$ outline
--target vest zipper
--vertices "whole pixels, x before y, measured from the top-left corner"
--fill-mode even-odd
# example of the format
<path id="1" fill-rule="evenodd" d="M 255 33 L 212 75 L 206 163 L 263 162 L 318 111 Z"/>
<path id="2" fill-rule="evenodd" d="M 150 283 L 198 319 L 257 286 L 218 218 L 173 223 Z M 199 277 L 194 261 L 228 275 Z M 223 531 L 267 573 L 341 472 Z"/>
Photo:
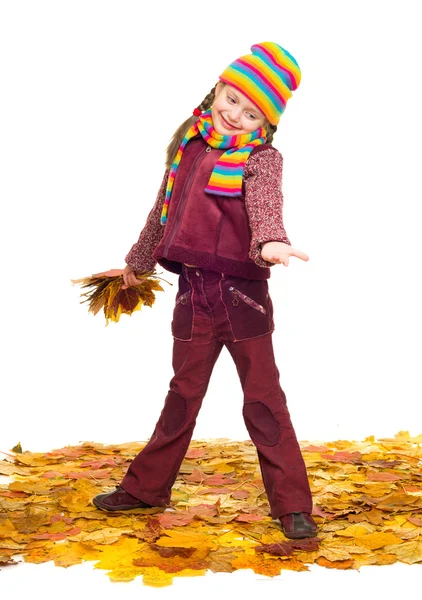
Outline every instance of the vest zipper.
<path id="1" fill-rule="evenodd" d="M 166 244 L 164 247 L 164 253 L 166 254 L 170 245 L 173 241 L 175 237 L 177 229 L 176 225 L 179 221 L 180 216 L 182 211 L 182 206 L 184 207 L 188 193 L 187 189 L 189 184 L 189 188 L 196 170 L 196 168 L 200 160 L 202 160 L 205 156 L 205 154 L 212 150 L 208 143 L 206 149 L 198 154 L 190 170 L 189 175 L 186 180 L 182 189 L 181 195 L 175 217 L 173 220 L 173 227 L 170 233 Z"/>

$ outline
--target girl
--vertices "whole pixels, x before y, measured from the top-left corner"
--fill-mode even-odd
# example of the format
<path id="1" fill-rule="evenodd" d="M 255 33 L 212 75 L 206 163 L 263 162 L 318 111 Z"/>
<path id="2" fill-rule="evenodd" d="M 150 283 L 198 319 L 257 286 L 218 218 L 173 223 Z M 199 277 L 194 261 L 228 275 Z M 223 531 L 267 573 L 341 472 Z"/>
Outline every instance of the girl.
<path id="1" fill-rule="evenodd" d="M 172 486 L 188 448 L 213 368 L 222 348 L 226 346 L 236 365 L 244 395 L 243 416 L 250 436 L 256 447 L 262 476 L 273 518 L 278 520 L 285 535 L 291 539 L 317 535 L 317 528 L 312 516 L 312 499 L 305 466 L 291 421 L 274 356 L 271 334 L 274 330 L 273 307 L 268 287 L 271 266 L 279 262 L 288 267 L 290 255 L 308 261 L 306 253 L 292 248 L 283 226 L 282 211 L 283 198 L 281 189 L 282 155 L 270 144 L 287 101 L 300 83 L 301 73 L 296 60 L 283 48 L 271 41 L 252 45 L 252 53 L 235 60 L 222 73 L 217 84 L 175 133 L 167 149 L 166 170 L 157 198 L 139 238 L 125 258 L 127 265 L 123 271 L 124 287 L 140 285 L 136 275 L 153 269 L 157 263 L 179 276 L 172 323 L 174 372 L 160 417 L 148 443 L 132 462 L 120 485 L 112 492 L 96 496 L 93 501 L 96 507 L 110 511 L 130 510 L 134 508 L 169 505 Z"/>

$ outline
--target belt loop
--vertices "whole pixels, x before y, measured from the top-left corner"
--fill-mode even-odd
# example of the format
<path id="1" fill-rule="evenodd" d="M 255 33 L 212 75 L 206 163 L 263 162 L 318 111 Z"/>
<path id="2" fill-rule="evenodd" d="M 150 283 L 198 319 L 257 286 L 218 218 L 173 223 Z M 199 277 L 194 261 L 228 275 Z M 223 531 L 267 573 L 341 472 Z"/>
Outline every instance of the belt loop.
<path id="1" fill-rule="evenodd" d="M 188 269 L 184 263 L 182 263 L 182 272 L 185 279 L 191 284 L 191 282 L 189 276 Z"/>

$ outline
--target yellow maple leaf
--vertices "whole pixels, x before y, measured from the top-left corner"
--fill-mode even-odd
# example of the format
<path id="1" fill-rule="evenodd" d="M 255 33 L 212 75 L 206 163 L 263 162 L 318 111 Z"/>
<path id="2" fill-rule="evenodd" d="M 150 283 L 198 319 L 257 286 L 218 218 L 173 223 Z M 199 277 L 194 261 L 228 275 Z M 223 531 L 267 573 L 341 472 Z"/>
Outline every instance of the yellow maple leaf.
<path id="1" fill-rule="evenodd" d="M 92 532 L 82 532 L 76 535 L 67 537 L 70 541 L 95 542 L 98 544 L 109 544 L 113 543 L 118 540 L 120 536 L 126 533 L 131 533 L 131 529 L 125 529 L 115 528 L 109 527 L 96 530 Z"/>
<path id="2" fill-rule="evenodd" d="M 404 515 L 395 515 L 393 519 L 385 519 L 383 524 L 387 527 L 400 527 L 407 522 L 407 517 Z"/>
<path id="3" fill-rule="evenodd" d="M 381 532 L 382 533 L 374 533 L 361 536 L 356 540 L 356 543 L 367 548 L 371 550 L 375 550 L 390 544 L 398 544 L 402 543 L 402 540 L 393 534 Z"/>
<path id="4" fill-rule="evenodd" d="M 41 453 L 34 453 L 26 452 L 21 454 L 17 454 L 14 460 L 25 465 L 32 466 L 43 466 L 48 465 L 50 461 Z"/>
<path id="5" fill-rule="evenodd" d="M 143 570 L 143 584 L 155 587 L 164 587 L 172 584 L 175 574 L 171 574 L 167 573 L 156 567 L 144 567 Z"/>
<path id="6" fill-rule="evenodd" d="M 77 491 L 73 491 L 66 494 L 59 498 L 59 504 L 63 507 L 68 509 L 69 511 L 74 512 L 86 511 L 90 509 L 91 500 L 90 496 L 83 492 Z"/>
<path id="7" fill-rule="evenodd" d="M 187 577 L 202 576 L 206 575 L 206 569 L 191 569 L 187 568 L 182 570 L 175 573 L 174 572 L 174 576 L 179 577 Z"/>
<path id="8" fill-rule="evenodd" d="M 399 560 L 406 563 L 411 564 L 422 562 L 422 541 L 418 540 L 414 540 L 409 542 L 404 542 L 398 545 L 390 545 L 385 547 L 386 552 L 395 554 Z"/>
<path id="9" fill-rule="evenodd" d="M 53 560 L 57 566 L 62 566 L 64 567 L 71 566 L 72 561 L 77 561 L 76 564 L 79 564 L 79 557 L 84 561 L 91 561 L 98 560 L 100 553 L 99 551 L 83 543 L 68 542 L 67 540 L 63 543 L 55 544 L 52 553 Z"/>
<path id="10" fill-rule="evenodd" d="M 356 538 L 362 537 L 368 533 L 368 529 L 365 527 L 361 525 L 351 525 L 345 528 L 346 529 L 336 531 L 336 535 L 339 536 L 347 537 Z"/>
<path id="11" fill-rule="evenodd" d="M 107 517 L 107 524 L 111 527 L 133 527 L 137 523 L 134 519 L 133 515 L 118 515 L 120 516 Z M 144 529 L 144 524 L 138 524 Z"/>
<path id="12" fill-rule="evenodd" d="M 78 479 L 73 485 L 74 489 L 75 489 L 86 494 L 90 496 L 93 496 L 97 494 L 98 490 L 97 488 L 90 480 L 86 479 Z"/>
<path id="13" fill-rule="evenodd" d="M 185 548 L 203 546 L 204 544 L 209 545 L 213 545 L 216 543 L 210 538 L 209 540 L 203 531 L 196 533 L 189 530 L 188 532 L 172 530 L 164 530 L 162 534 L 165 534 L 156 541 L 157 546 L 170 547 L 176 546 Z"/>
<path id="14" fill-rule="evenodd" d="M 29 563 L 40 564 L 52 560 L 51 554 L 54 544 L 49 541 L 45 541 L 45 543 L 40 547 L 31 548 L 24 556 L 24 561 Z"/>
<path id="15" fill-rule="evenodd" d="M 0 538 L 8 538 L 18 533 L 12 522 L 8 519 L 6 519 L 0 526 Z"/>
<path id="16" fill-rule="evenodd" d="M 230 531 L 218 536 L 217 540 L 218 544 L 224 547 L 250 547 L 250 541 L 245 539 L 236 531 Z"/>
<path id="17" fill-rule="evenodd" d="M 255 573 L 270 576 L 275 576 L 280 574 L 282 561 L 280 559 L 276 560 L 267 560 L 262 553 L 256 554 L 248 554 L 244 553 L 236 557 L 232 562 L 233 567 L 237 569 L 252 569 Z"/>
<path id="18" fill-rule="evenodd" d="M 341 548 L 322 547 L 316 552 L 321 556 L 325 557 L 328 561 L 334 562 L 352 559 L 351 555 L 345 548 Z"/>
<path id="19" fill-rule="evenodd" d="M 389 565 L 393 564 L 397 562 L 397 557 L 393 554 L 381 554 L 373 552 L 368 552 L 363 555 L 354 556 L 355 565 L 359 568 L 363 566 L 376 565 Z"/>
<path id="20" fill-rule="evenodd" d="M 107 573 L 111 581 L 131 581 L 145 572 L 145 568 L 139 567 L 132 566 L 128 567 L 116 568 Z"/>
<path id="21" fill-rule="evenodd" d="M 144 546 L 144 544 L 139 543 L 139 540 L 135 538 L 120 538 L 119 541 L 109 545 L 103 546 L 96 546 L 96 549 L 101 550 L 101 559 L 93 566 L 98 569 L 112 569 L 122 567 L 132 566 L 132 562 L 136 555 Z"/>

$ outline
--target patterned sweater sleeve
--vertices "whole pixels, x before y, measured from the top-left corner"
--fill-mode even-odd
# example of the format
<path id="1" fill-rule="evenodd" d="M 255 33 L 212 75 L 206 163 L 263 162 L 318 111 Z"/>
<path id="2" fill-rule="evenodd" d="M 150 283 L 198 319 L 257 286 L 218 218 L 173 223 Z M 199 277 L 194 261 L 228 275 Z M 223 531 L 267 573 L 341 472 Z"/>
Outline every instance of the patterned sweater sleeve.
<path id="1" fill-rule="evenodd" d="M 162 237 L 164 232 L 164 226 L 160 223 L 161 214 L 164 203 L 168 177 L 170 169 L 166 169 L 155 203 L 148 216 L 145 225 L 140 233 L 138 241 L 134 244 L 128 253 L 125 258 L 126 263 L 136 271 L 149 271 L 154 269 L 156 262 L 152 256 L 155 249 Z"/>
<path id="2" fill-rule="evenodd" d="M 245 204 L 251 231 L 251 241 L 249 253 L 250 258 L 258 265 L 264 267 L 270 267 L 276 264 L 265 260 L 261 257 L 261 247 L 264 242 L 277 241 L 292 245 L 283 226 L 283 204 L 282 179 L 283 157 L 276 148 L 272 147 L 267 149 L 251 154 L 246 163 L 244 172 Z"/>

